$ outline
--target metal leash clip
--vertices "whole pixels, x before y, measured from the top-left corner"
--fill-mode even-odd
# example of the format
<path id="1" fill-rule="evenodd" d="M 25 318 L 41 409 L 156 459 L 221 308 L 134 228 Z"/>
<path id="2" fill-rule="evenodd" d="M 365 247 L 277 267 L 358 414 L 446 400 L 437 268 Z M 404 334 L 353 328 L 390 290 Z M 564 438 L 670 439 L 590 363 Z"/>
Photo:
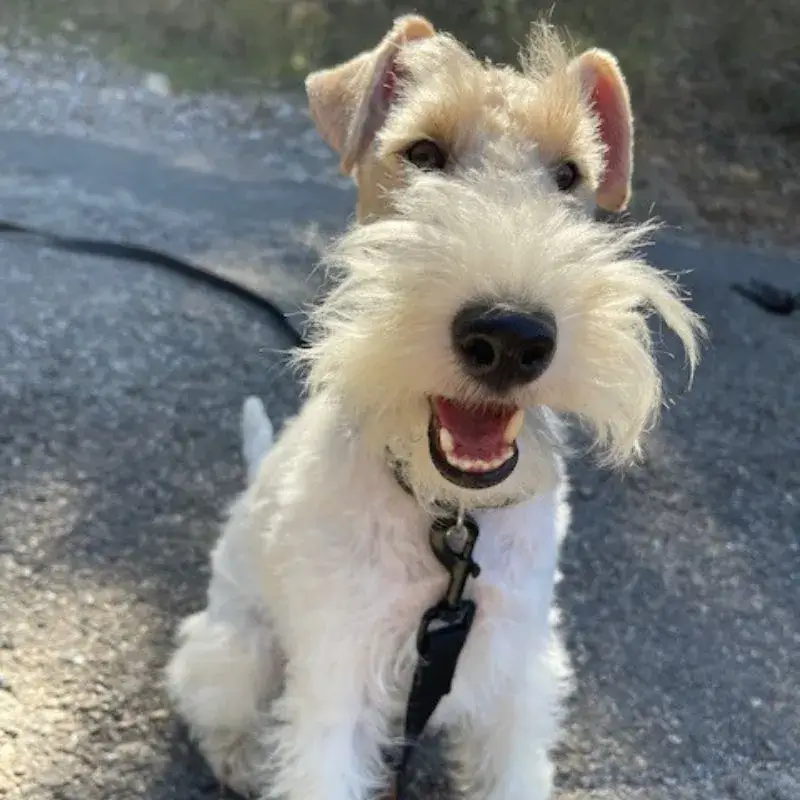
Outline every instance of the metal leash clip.
<path id="1" fill-rule="evenodd" d="M 437 518 L 431 527 L 430 534 L 431 547 L 437 559 L 449 574 L 450 581 L 442 603 L 454 608 L 460 603 L 468 577 L 478 578 L 481 568 L 472 558 L 472 553 L 478 537 L 479 531 L 478 525 L 471 516 L 465 515 L 463 519 L 452 520 L 447 518 Z"/>

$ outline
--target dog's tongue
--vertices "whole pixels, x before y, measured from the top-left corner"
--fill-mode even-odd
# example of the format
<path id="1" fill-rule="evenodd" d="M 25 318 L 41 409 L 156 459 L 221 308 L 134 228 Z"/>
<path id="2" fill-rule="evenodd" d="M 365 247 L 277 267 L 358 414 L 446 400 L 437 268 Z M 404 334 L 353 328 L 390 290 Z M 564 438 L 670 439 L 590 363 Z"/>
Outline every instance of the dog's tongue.
<path id="1" fill-rule="evenodd" d="M 469 407 L 441 397 L 434 397 L 433 402 L 433 409 L 440 429 L 446 429 L 452 437 L 454 448 L 454 455 L 463 458 L 490 460 L 503 453 L 511 442 L 505 441 L 505 432 L 516 412 L 516 407 L 500 406 Z"/>

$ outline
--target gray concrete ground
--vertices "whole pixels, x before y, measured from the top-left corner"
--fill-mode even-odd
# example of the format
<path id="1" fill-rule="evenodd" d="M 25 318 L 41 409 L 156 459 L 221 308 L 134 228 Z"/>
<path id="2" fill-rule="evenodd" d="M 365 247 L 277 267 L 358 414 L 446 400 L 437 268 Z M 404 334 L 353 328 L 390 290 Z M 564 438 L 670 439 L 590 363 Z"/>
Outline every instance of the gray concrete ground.
<path id="1" fill-rule="evenodd" d="M 9 800 L 212 800 L 221 794 L 166 706 L 159 677 L 177 619 L 203 601 L 208 554 L 226 506 L 242 484 L 237 425 L 242 397 L 258 392 L 278 420 L 292 410 L 298 393 L 277 352 L 284 346 L 267 319 L 234 300 L 147 267 L 40 251 L 26 244 L 0 242 L 0 795 Z M 669 409 L 643 464 L 622 479 L 575 465 L 575 523 L 564 555 L 561 597 L 580 687 L 572 705 L 567 740 L 559 755 L 560 800 L 800 800 L 800 331 L 800 319 L 771 317 L 730 292 L 728 283 L 755 275 L 798 289 L 799 264 L 740 251 L 664 240 L 651 252 L 655 264 L 692 272 L 684 279 L 714 336 L 692 390 Z M 104 69 L 89 58 L 0 53 L 0 215 L 72 233 L 125 237 L 194 257 L 296 307 L 319 287 L 311 268 L 317 243 L 344 224 L 353 198 L 302 112 L 285 97 L 258 101 L 160 97 L 139 88 L 139 75 Z M 676 393 L 682 376 L 666 339 L 663 360 Z"/>

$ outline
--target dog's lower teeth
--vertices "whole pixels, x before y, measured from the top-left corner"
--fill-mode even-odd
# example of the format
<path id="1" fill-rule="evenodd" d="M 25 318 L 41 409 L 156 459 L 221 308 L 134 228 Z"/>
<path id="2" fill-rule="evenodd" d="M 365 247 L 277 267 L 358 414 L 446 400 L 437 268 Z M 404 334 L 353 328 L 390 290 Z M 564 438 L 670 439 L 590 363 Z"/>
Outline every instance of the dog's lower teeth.
<path id="1" fill-rule="evenodd" d="M 513 447 L 508 447 L 500 457 L 487 461 L 478 459 L 458 458 L 446 453 L 448 463 L 452 466 L 464 472 L 480 473 L 493 471 L 501 466 L 513 456 Z"/>

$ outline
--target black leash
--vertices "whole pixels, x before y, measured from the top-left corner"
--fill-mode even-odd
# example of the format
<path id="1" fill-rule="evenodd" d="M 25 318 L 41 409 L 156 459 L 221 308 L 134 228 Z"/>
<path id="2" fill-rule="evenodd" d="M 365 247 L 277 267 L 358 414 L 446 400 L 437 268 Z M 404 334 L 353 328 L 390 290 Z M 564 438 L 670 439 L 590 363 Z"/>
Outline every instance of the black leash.
<path id="1" fill-rule="evenodd" d="M 295 347 L 305 347 L 307 343 L 302 334 L 292 325 L 284 311 L 268 298 L 236 282 L 223 277 L 205 268 L 153 248 L 128 243 L 80 237 L 62 236 L 29 226 L 0 220 L 0 233 L 22 238 L 29 238 L 48 248 L 73 253 L 124 260 L 161 267 L 228 293 L 264 311 L 269 315 Z"/>
<path id="2" fill-rule="evenodd" d="M 430 545 L 437 559 L 447 571 L 450 579 L 445 593 L 441 600 L 424 613 L 417 634 L 418 659 L 407 704 L 402 751 L 396 767 L 395 780 L 395 799 L 402 800 L 407 796 L 409 762 L 429 721 L 443 698 L 450 692 L 459 657 L 475 618 L 476 608 L 474 601 L 463 597 L 468 578 L 477 578 L 481 570 L 471 556 L 479 534 L 479 527 L 471 515 L 464 515 L 463 521 L 454 513 L 434 520 L 430 530 Z"/>
<path id="3" fill-rule="evenodd" d="M 732 289 L 741 296 L 768 312 L 778 315 L 787 316 L 800 309 L 800 293 L 795 293 L 776 287 L 771 284 L 753 279 L 746 285 L 736 283 L 732 284 Z"/>
<path id="4" fill-rule="evenodd" d="M 450 576 L 444 596 L 422 615 L 416 641 L 418 656 L 407 704 L 402 748 L 394 766 L 395 775 L 394 800 L 403 800 L 407 796 L 409 764 L 427 725 L 442 699 L 450 692 L 459 657 L 472 626 L 477 609 L 473 600 L 464 598 L 467 579 L 479 577 L 480 568 L 471 556 L 479 534 L 479 527 L 472 514 L 460 514 L 454 507 L 435 505 L 436 515 L 429 531 L 429 542 L 434 555 Z M 396 482 L 405 493 L 414 498 L 414 492 L 406 476 L 401 462 L 387 449 L 387 460 Z"/>

